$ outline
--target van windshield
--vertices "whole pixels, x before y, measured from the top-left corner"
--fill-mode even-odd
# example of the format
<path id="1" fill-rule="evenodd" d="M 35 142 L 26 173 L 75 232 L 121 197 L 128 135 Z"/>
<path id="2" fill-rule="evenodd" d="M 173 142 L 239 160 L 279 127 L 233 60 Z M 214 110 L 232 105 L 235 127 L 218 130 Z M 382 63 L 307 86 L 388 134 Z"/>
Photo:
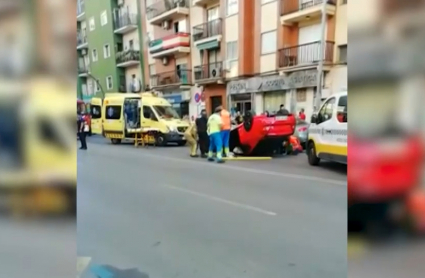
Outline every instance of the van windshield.
<path id="1" fill-rule="evenodd" d="M 153 106 L 154 109 L 158 115 L 161 119 L 180 119 L 179 115 L 178 114 L 172 106 Z"/>

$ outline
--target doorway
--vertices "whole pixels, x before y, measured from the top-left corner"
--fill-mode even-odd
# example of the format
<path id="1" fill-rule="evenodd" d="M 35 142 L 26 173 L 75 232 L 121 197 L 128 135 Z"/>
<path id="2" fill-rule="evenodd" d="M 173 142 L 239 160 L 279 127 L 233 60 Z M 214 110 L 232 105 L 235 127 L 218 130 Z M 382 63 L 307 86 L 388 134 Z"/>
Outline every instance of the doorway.
<path id="1" fill-rule="evenodd" d="M 214 113 L 214 112 L 217 107 L 222 105 L 222 97 L 220 96 L 214 96 L 210 97 L 210 102 L 211 114 Z"/>
<path id="2" fill-rule="evenodd" d="M 251 94 L 241 94 L 239 95 L 234 95 L 232 98 L 232 107 L 234 107 L 236 112 L 240 112 L 243 116 L 244 115 L 249 111 L 252 111 L 252 103 Z"/>

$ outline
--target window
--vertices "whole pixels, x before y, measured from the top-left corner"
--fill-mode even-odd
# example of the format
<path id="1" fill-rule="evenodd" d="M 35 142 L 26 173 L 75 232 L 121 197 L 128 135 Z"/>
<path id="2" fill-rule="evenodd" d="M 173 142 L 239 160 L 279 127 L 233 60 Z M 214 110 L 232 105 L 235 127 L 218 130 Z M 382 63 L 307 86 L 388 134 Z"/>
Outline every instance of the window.
<path id="1" fill-rule="evenodd" d="M 129 40 L 129 48 L 130 50 L 134 50 L 134 40 Z"/>
<path id="2" fill-rule="evenodd" d="M 156 71 L 155 64 L 150 64 L 149 67 L 149 72 L 150 76 L 155 75 L 156 73 Z"/>
<path id="3" fill-rule="evenodd" d="M 345 63 L 346 65 L 347 61 L 347 45 L 341 45 L 338 47 L 339 51 L 339 62 L 341 63 Z"/>
<path id="4" fill-rule="evenodd" d="M 296 101 L 299 102 L 306 102 L 307 97 L 307 93 L 306 89 L 297 89 L 296 94 Z"/>
<path id="5" fill-rule="evenodd" d="M 228 16 L 233 15 L 238 13 L 238 0 L 226 0 L 227 2 L 226 11 L 226 15 Z"/>
<path id="6" fill-rule="evenodd" d="M 121 106 L 106 106 L 106 112 L 105 119 L 117 120 L 121 118 Z"/>
<path id="7" fill-rule="evenodd" d="M 331 98 L 323 105 L 318 115 L 318 119 L 320 123 L 331 119 L 332 117 L 335 102 L 335 98 Z"/>
<path id="8" fill-rule="evenodd" d="M 90 31 L 94 31 L 95 29 L 95 21 L 94 17 L 91 17 L 89 20 L 89 29 Z"/>
<path id="9" fill-rule="evenodd" d="M 143 106 L 143 117 L 146 119 L 150 119 L 155 121 L 159 121 L 158 120 L 151 107 L 147 106 Z"/>
<path id="10" fill-rule="evenodd" d="M 67 144 L 66 143 L 63 138 L 59 135 L 57 130 L 50 120 L 47 118 L 41 118 L 43 119 L 39 119 L 38 125 L 40 133 L 41 139 L 43 141 L 47 143 L 51 146 L 53 146 L 64 150 L 68 150 Z"/>
<path id="11" fill-rule="evenodd" d="M 98 61 L 98 56 L 97 51 L 98 50 L 94 49 L 92 51 L 92 61 L 94 62 Z"/>
<path id="12" fill-rule="evenodd" d="M 102 26 L 103 26 L 107 25 L 108 21 L 107 12 L 106 10 L 102 12 L 100 16 L 101 27 Z"/>
<path id="13" fill-rule="evenodd" d="M 97 92 L 102 91 L 100 89 L 99 82 L 95 81 L 95 92 Z"/>
<path id="14" fill-rule="evenodd" d="M 107 45 L 104 45 L 103 50 L 104 58 L 109 58 L 111 55 L 110 51 L 110 47 L 109 44 L 105 44 Z"/>
<path id="15" fill-rule="evenodd" d="M 272 32 L 263 33 L 261 36 L 261 54 L 267 54 L 274 53 L 276 52 L 277 44 L 277 38 L 276 31 L 270 31 Z"/>
<path id="16" fill-rule="evenodd" d="M 347 96 L 343 96 L 339 99 L 338 103 L 337 112 L 337 120 L 342 123 L 347 123 Z"/>
<path id="17" fill-rule="evenodd" d="M 233 41 L 235 42 L 228 42 L 227 45 L 227 60 L 232 61 L 238 60 L 238 46 L 237 41 Z"/>
<path id="18" fill-rule="evenodd" d="M 107 90 L 112 90 L 113 86 L 113 81 L 112 76 L 108 76 L 106 79 Z"/>
<path id="19" fill-rule="evenodd" d="M 91 105 L 91 115 L 92 119 L 100 119 L 101 117 L 101 106 L 95 105 Z"/>
<path id="20" fill-rule="evenodd" d="M 347 4 L 347 0 L 341 0 L 341 5 Z"/>

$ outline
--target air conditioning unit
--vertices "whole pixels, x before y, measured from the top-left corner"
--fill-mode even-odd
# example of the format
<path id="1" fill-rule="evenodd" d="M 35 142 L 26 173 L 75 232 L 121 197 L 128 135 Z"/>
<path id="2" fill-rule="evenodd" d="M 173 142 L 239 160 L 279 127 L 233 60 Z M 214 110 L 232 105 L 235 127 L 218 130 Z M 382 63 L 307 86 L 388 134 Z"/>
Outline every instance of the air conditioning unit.
<path id="1" fill-rule="evenodd" d="M 117 5 L 119 6 L 123 6 L 124 4 L 124 0 L 117 0 Z"/>
<path id="2" fill-rule="evenodd" d="M 168 57 L 163 57 L 162 60 L 163 65 L 167 65 L 169 61 Z"/>
<path id="3" fill-rule="evenodd" d="M 87 50 L 85 49 L 82 50 L 82 55 L 87 55 Z"/>
<path id="4" fill-rule="evenodd" d="M 220 73 L 220 68 L 218 67 L 211 67 L 209 70 L 209 74 L 210 78 L 215 78 L 219 77 Z"/>
<path id="5" fill-rule="evenodd" d="M 170 27 L 169 21 L 165 21 L 163 22 L 162 23 L 162 27 L 164 30 L 168 30 Z"/>

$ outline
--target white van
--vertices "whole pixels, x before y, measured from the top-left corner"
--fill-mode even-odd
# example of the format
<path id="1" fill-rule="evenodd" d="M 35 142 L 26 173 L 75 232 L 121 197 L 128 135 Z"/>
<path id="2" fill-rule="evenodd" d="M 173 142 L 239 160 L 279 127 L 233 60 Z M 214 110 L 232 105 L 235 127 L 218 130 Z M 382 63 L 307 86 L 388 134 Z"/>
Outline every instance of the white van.
<path id="1" fill-rule="evenodd" d="M 345 91 L 331 96 L 326 99 L 321 106 L 317 114 L 314 114 L 311 119 L 311 123 L 308 130 L 307 151 L 309 165 L 319 165 L 321 159 L 340 163 L 347 164 L 347 92 Z"/>

